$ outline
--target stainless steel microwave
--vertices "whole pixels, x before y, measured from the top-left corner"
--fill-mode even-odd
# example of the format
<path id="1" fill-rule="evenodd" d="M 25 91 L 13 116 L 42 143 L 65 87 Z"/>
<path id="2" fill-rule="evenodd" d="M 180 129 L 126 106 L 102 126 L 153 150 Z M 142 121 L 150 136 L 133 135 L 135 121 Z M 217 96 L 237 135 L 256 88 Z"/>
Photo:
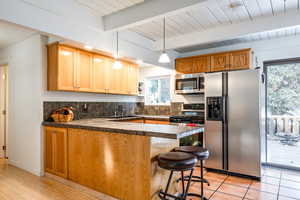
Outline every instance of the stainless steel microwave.
<path id="1" fill-rule="evenodd" d="M 175 93 L 178 94 L 199 94 L 204 93 L 204 74 L 202 73 L 196 73 L 194 74 L 177 74 L 175 78 Z"/>

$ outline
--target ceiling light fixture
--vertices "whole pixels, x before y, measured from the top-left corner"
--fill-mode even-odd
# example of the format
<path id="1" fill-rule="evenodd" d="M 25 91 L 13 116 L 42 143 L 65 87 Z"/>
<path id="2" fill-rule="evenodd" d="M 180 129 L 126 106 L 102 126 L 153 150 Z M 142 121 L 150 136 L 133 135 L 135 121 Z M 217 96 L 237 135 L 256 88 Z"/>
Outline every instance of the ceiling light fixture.
<path id="1" fill-rule="evenodd" d="M 164 16 L 163 25 L 163 49 L 162 53 L 159 58 L 159 63 L 170 63 L 170 59 L 167 53 L 166 52 L 166 19 Z"/>
<path id="2" fill-rule="evenodd" d="M 116 60 L 115 61 L 113 65 L 113 69 L 120 69 L 124 66 L 123 65 L 119 59 L 120 58 L 119 53 L 119 38 L 118 31 L 116 32 L 117 42 L 117 47 L 116 54 L 114 56 Z"/>
<path id="3" fill-rule="evenodd" d="M 93 48 L 93 47 L 89 45 L 85 45 L 84 48 L 88 50 L 92 50 Z"/>

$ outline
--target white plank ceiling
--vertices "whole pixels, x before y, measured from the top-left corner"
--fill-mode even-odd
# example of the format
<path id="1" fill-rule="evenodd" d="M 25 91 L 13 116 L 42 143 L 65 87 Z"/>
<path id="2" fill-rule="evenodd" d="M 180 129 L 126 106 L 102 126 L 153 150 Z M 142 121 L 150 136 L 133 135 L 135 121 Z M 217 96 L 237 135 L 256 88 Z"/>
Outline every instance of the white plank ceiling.
<path id="1" fill-rule="evenodd" d="M 141 3 L 145 0 L 74 0 L 81 5 L 85 6 L 89 8 L 99 15 L 102 16 L 110 14 L 139 3 Z"/>
<path id="2" fill-rule="evenodd" d="M 196 46 L 184 47 L 176 49 L 174 50 L 180 53 L 185 53 L 200 50 L 225 46 L 241 43 L 257 41 L 264 40 L 274 39 L 283 37 L 287 37 L 296 36 L 300 35 L 300 26 L 296 26 L 298 27 L 291 27 L 277 30 L 269 31 L 258 33 L 246 35 L 238 38 L 227 40 L 216 42 L 204 44 L 194 45 Z"/>
<path id="3" fill-rule="evenodd" d="M 193 32 L 199 32 L 221 25 L 231 24 L 246 21 L 254 21 L 258 18 L 264 16 L 274 16 L 293 11 L 299 11 L 299 0 L 209 0 L 210 3 L 204 6 L 201 4 L 183 12 L 167 17 L 166 22 L 166 37 L 174 37 Z M 163 26 L 162 19 L 156 19 L 152 21 L 135 27 L 130 28 L 130 30 L 138 33 L 154 41 L 162 39 L 163 33 Z"/>

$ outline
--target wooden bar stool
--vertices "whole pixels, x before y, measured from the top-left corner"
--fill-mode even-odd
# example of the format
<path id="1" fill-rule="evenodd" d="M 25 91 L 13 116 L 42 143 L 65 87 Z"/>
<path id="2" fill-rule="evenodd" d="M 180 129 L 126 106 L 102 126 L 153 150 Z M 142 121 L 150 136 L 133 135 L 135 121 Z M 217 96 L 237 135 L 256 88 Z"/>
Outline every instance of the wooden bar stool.
<path id="1" fill-rule="evenodd" d="M 200 162 L 200 176 L 192 176 L 192 182 L 200 182 L 201 184 L 201 190 L 200 197 L 201 195 L 201 200 L 209 200 L 205 197 L 204 196 L 204 187 L 203 183 L 207 183 L 209 186 L 209 182 L 205 179 L 204 180 L 203 171 L 203 167 L 204 169 L 203 162 L 204 160 L 208 159 L 209 155 L 209 150 L 198 146 L 179 146 L 181 147 L 177 147 L 173 150 L 176 152 L 181 152 L 188 153 L 197 157 L 197 158 Z M 189 180 L 190 177 L 186 176 L 183 177 L 177 180 L 178 182 L 183 180 L 185 181 Z"/>
<path id="2" fill-rule="evenodd" d="M 186 200 L 187 196 L 194 196 L 196 195 L 191 195 L 188 193 L 193 173 L 194 167 L 195 166 L 197 162 L 197 158 L 193 155 L 188 153 L 178 152 L 167 152 L 169 153 L 164 153 L 159 155 L 158 158 L 158 166 L 162 168 L 171 171 L 168 180 L 166 187 L 164 191 L 162 189 L 158 194 L 159 198 L 162 200 L 168 200 L 172 199 L 177 200 Z M 173 174 L 176 170 L 177 171 L 181 172 L 182 182 L 182 193 L 180 194 L 175 195 L 173 194 L 169 194 L 168 191 Z M 190 171 L 188 178 L 186 188 L 185 186 L 184 175 L 184 171 Z M 199 197 L 198 194 L 197 197 Z"/>

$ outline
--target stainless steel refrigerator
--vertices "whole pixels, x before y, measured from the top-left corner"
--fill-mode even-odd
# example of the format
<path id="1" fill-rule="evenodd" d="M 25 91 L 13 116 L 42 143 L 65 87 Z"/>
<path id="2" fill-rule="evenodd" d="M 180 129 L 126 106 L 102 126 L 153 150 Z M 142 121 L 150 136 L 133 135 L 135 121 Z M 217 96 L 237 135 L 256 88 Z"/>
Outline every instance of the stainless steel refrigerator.
<path id="1" fill-rule="evenodd" d="M 210 150 L 210 157 L 205 163 L 205 167 L 213 169 L 222 170 L 234 173 L 256 177 L 260 177 L 261 170 L 260 169 L 261 164 L 260 157 L 260 141 L 259 118 L 259 74 L 258 70 L 245 70 L 219 73 L 212 73 L 206 74 L 205 79 L 206 114 L 205 146 Z"/>

